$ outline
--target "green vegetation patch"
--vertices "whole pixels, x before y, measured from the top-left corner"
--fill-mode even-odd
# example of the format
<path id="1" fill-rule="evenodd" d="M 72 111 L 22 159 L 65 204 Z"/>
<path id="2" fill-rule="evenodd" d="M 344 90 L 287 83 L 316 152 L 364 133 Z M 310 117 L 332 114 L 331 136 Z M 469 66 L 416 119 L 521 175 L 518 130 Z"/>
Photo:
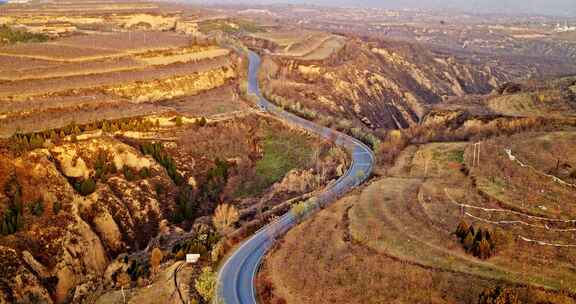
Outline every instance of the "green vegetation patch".
<path id="1" fill-rule="evenodd" d="M 221 31 L 225 33 L 230 34 L 245 32 L 251 33 L 264 32 L 264 28 L 251 21 L 239 19 L 220 19 L 216 20 L 209 20 L 199 23 L 199 27 L 200 31 L 206 33 L 214 31 Z"/>
<path id="2" fill-rule="evenodd" d="M 454 151 L 449 151 L 447 154 L 447 160 L 463 164 L 464 162 L 464 150 L 456 150 Z"/>
<path id="3" fill-rule="evenodd" d="M 21 42 L 45 42 L 49 40 L 49 36 L 42 34 L 30 33 L 23 30 L 14 29 L 6 25 L 0 25 L 0 45 L 5 43 L 10 44 Z"/>
<path id="4" fill-rule="evenodd" d="M 254 180 L 246 183 L 240 188 L 239 196 L 247 196 L 259 194 L 273 184 L 279 181 L 291 170 L 297 168 L 306 166 L 310 162 L 313 152 L 313 148 L 310 141 L 306 137 L 297 135 L 292 132 L 286 130 L 278 131 L 267 130 L 265 137 L 262 143 L 263 153 L 263 157 L 256 162 L 256 175 Z"/>

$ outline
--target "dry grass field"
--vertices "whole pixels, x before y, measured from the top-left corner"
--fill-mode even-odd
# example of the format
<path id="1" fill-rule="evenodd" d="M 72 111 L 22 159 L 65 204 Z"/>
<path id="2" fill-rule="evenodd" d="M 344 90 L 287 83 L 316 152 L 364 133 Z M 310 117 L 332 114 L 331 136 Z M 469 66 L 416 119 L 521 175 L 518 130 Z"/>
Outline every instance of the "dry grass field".
<path id="1" fill-rule="evenodd" d="M 477 181 L 479 189 L 498 200 L 510 208 L 525 210 L 531 214 L 554 218 L 571 219 L 576 216 L 576 160 L 574 156 L 576 147 L 576 132 L 554 132 L 537 134 L 521 135 L 510 138 L 502 138 L 489 141 L 481 148 L 483 153 L 481 161 L 486 163 L 476 167 L 471 172 Z M 491 160 L 487 162 L 483 161 L 484 157 Z"/>
<path id="2" fill-rule="evenodd" d="M 17 72 L 24 71 L 28 69 L 41 68 L 47 68 L 59 65 L 61 63 L 58 62 L 46 60 L 8 56 L 0 55 L 0 65 L 3 67 L 1 73 L 10 72 Z"/>
<path id="3" fill-rule="evenodd" d="M 190 38 L 185 35 L 171 32 L 156 32 L 134 31 L 126 31 L 128 32 L 106 33 L 102 33 L 98 35 L 82 35 L 63 38 L 56 42 L 57 45 L 76 47 L 89 47 L 99 49 L 107 49 L 120 52 L 135 53 L 139 53 L 147 51 L 178 48 L 185 47 L 190 45 Z"/>
<path id="4" fill-rule="evenodd" d="M 203 116 L 223 115 L 229 113 L 241 112 L 250 110 L 249 104 L 239 98 L 232 85 L 225 86 L 200 94 L 196 96 L 179 98 L 167 101 L 160 102 L 159 104 L 165 107 L 170 108 L 182 114 L 196 117 Z"/>
<path id="5" fill-rule="evenodd" d="M 543 90 L 545 91 L 520 93 L 516 94 L 500 96 L 489 99 L 487 103 L 489 109 L 501 114 L 513 116 L 540 116 L 544 115 L 551 116 L 558 116 L 572 114 L 576 114 L 575 109 L 564 102 L 560 90 L 556 89 Z"/>
<path id="6" fill-rule="evenodd" d="M 106 59 L 92 60 L 76 62 L 56 62 L 52 61 L 44 62 L 39 62 L 35 59 L 30 59 L 34 62 L 26 62 L 26 59 L 15 57 L 4 57 L 8 60 L 22 61 L 22 65 L 10 67 L 0 72 L 0 80 L 11 81 L 34 79 L 42 79 L 67 77 L 81 75 L 98 74 L 131 70 L 145 67 L 145 65 L 129 57 L 123 57 Z"/>
<path id="7" fill-rule="evenodd" d="M 24 44 L 20 44 L 12 46 L 8 46 L 0 48 L 0 55 L 9 55 L 15 57 L 62 61 L 75 61 L 93 59 L 98 59 L 116 56 L 118 56 L 119 52 L 110 49 L 92 48 L 89 47 L 60 45 L 55 43 L 48 42 L 43 44 L 36 43 Z"/>

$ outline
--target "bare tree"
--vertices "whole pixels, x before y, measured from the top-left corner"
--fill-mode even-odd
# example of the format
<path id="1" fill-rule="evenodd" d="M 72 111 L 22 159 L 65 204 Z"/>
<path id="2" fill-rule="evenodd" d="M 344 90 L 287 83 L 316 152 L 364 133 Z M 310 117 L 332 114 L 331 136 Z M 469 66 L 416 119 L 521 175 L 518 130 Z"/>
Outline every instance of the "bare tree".
<path id="1" fill-rule="evenodd" d="M 231 227 L 239 220 L 239 214 L 237 210 L 234 206 L 227 204 L 220 204 L 216 209 L 213 218 L 213 223 L 217 230 L 222 234 L 226 234 Z"/>
<path id="2" fill-rule="evenodd" d="M 153 273 L 155 274 L 159 271 L 160 265 L 162 261 L 163 257 L 163 252 L 157 247 L 152 250 L 150 261 L 150 265 Z"/>
<path id="3" fill-rule="evenodd" d="M 117 284 L 120 285 L 122 293 L 123 298 L 123 302 L 126 303 L 126 298 L 124 290 L 125 287 L 129 287 L 131 282 L 131 278 L 130 277 L 126 272 L 122 272 L 122 273 L 118 275 L 117 280 Z"/>

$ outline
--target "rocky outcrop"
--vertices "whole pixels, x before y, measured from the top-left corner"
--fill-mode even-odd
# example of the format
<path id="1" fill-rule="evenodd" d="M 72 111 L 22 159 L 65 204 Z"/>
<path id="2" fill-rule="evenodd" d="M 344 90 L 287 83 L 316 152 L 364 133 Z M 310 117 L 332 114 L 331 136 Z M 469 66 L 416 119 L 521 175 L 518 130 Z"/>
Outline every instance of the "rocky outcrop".
<path id="1" fill-rule="evenodd" d="M 0 189 L 5 189 L 8 183 L 17 183 L 21 189 L 23 226 L 16 233 L 0 237 L 0 257 L 4 265 L 0 283 L 2 290 L 0 295 L 6 303 L 55 303 L 80 302 L 96 290 L 102 282 L 102 277 L 111 260 L 120 253 L 145 247 L 150 239 L 157 235 L 160 228 L 160 222 L 170 216 L 175 205 L 173 195 L 174 186 L 162 167 L 151 159 L 142 155 L 133 148 L 113 139 L 100 138 L 29 152 L 15 159 L 4 159 L 1 166 L 14 178 L 0 180 Z M 71 185 L 69 179 L 95 177 L 95 160 L 103 153 L 108 154 L 107 163 L 118 171 L 98 180 L 96 192 L 82 197 Z M 135 170 L 146 168 L 150 172 L 149 176 L 127 180 L 121 171 L 125 166 Z M 9 196 L 3 193 L 0 205 L 3 215 L 8 205 Z M 31 212 L 34 202 L 41 202 L 43 211 L 35 213 Z M 160 196 L 154 188 L 161 183 L 164 193 Z"/>

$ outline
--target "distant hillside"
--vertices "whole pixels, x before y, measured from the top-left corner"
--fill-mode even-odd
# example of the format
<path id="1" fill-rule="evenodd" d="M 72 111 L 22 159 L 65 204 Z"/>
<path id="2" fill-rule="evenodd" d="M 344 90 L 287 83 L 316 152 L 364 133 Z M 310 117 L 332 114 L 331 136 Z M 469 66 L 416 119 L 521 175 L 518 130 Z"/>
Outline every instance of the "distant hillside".
<path id="1" fill-rule="evenodd" d="M 232 4 L 246 3 L 247 4 L 293 4 L 316 5 L 339 6 L 372 7 L 394 9 L 451 9 L 475 13 L 493 13 L 516 14 L 539 14 L 565 16 L 576 16 L 576 6 L 572 0 L 551 0 L 547 1 L 531 0 L 469 0 L 465 1 L 453 0 L 389 0 L 385 1 L 373 0 L 307 0 L 244 0 L 240 1 L 234 0 L 188 0 L 187 2 L 203 4 L 213 4 L 217 3 Z"/>

